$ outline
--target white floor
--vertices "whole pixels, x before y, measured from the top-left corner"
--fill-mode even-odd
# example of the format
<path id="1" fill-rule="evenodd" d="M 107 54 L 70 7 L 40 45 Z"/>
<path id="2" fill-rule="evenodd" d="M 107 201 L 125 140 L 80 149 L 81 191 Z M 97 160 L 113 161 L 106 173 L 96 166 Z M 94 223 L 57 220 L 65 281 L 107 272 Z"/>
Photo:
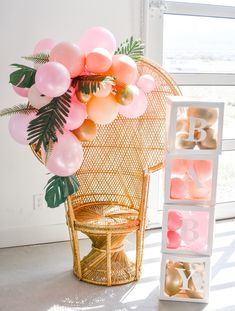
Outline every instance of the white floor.
<path id="1" fill-rule="evenodd" d="M 78 281 L 72 273 L 72 258 L 69 242 L 4 249 L 0 249 L 0 311 L 43 311 L 88 310 L 123 311 L 132 310 L 149 311 L 156 310 L 165 311 L 172 310 L 177 311 L 222 310 L 230 311 L 235 310 L 235 221 L 216 223 L 215 241 L 212 262 L 212 276 L 210 301 L 208 305 L 200 304 L 159 301 L 160 246 L 161 235 L 159 231 L 153 230 L 146 233 L 142 276 L 139 282 L 126 285 L 107 288 L 108 287 L 97 286 Z M 83 254 L 89 249 L 89 240 L 81 240 Z M 129 255 L 132 255 L 134 247 L 133 239 L 129 237 L 128 244 Z"/>

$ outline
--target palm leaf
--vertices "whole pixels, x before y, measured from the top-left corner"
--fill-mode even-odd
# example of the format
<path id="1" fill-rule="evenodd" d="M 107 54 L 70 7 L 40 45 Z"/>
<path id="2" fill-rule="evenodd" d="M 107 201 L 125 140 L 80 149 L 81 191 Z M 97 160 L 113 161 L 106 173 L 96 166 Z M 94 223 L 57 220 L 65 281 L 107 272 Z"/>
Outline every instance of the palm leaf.
<path id="1" fill-rule="evenodd" d="M 33 112 L 37 112 L 38 110 L 35 108 L 31 106 L 28 106 L 28 104 L 18 104 L 20 105 L 16 105 L 10 108 L 6 108 L 0 111 L 0 116 L 9 116 L 13 114 L 20 113 L 29 114 Z"/>
<path id="2" fill-rule="evenodd" d="M 68 196 L 71 195 L 76 192 L 79 188 L 79 183 L 77 178 L 74 174 L 70 176 L 64 177 L 58 176 L 54 176 L 50 178 L 46 186 L 46 190 L 45 199 L 47 203 L 48 207 L 53 208 L 57 207 L 61 204 L 64 203 Z"/>
<path id="3" fill-rule="evenodd" d="M 28 139 L 31 144 L 35 144 L 35 150 L 37 153 L 43 144 L 43 146 L 46 152 L 47 152 L 50 141 L 56 142 L 58 141 L 56 133 L 58 131 L 63 135 L 63 129 L 67 119 L 65 119 L 68 115 L 70 106 L 71 98 L 71 92 L 69 89 L 66 93 L 59 97 L 53 98 L 51 102 L 38 110 L 37 114 L 35 119 L 31 121 L 28 127 Z"/>
<path id="4" fill-rule="evenodd" d="M 22 65 L 18 64 L 13 64 L 10 66 L 14 66 L 18 68 L 18 69 L 10 74 L 10 83 L 16 86 L 24 88 L 29 88 L 35 83 L 35 79 L 36 69 Z"/>
<path id="5" fill-rule="evenodd" d="M 115 54 L 124 54 L 130 56 L 134 61 L 138 61 L 143 56 L 144 52 L 144 45 L 141 41 L 140 39 L 135 40 L 131 35 L 131 39 L 127 39 L 122 43 L 121 44 L 115 52 Z"/>
<path id="6" fill-rule="evenodd" d="M 24 56 L 21 58 L 25 58 L 23 59 L 34 62 L 36 64 L 43 64 L 47 62 L 49 62 L 49 54 L 47 53 L 40 53 L 36 54 L 28 56 Z"/>
<path id="7" fill-rule="evenodd" d="M 111 76 L 93 75 L 82 75 L 73 79 L 72 84 L 72 85 L 75 89 L 77 87 L 79 92 L 80 91 L 86 94 L 88 94 L 95 93 L 99 88 L 100 90 L 100 85 L 108 82 L 112 82 L 116 79 L 115 78 Z"/>

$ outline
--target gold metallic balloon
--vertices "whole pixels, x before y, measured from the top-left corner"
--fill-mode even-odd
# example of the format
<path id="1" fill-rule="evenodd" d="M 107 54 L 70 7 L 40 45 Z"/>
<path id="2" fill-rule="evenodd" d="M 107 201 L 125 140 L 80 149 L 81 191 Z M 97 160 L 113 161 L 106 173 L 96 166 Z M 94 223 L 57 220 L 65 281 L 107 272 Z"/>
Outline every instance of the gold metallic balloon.
<path id="1" fill-rule="evenodd" d="M 176 139 L 175 146 L 177 149 L 193 149 L 195 147 L 196 143 L 193 141 L 188 141 L 184 140 L 187 139 L 189 135 L 187 132 L 183 131 L 182 132 L 178 132 L 176 135 Z"/>
<path id="2" fill-rule="evenodd" d="M 178 120 L 177 118 L 176 125 L 176 130 L 177 132 L 182 131 L 183 131 L 187 132 L 189 129 L 189 123 L 188 119 L 183 118 L 179 118 Z"/>
<path id="3" fill-rule="evenodd" d="M 92 95 L 90 94 L 86 94 L 80 91 L 76 91 L 76 96 L 79 101 L 83 103 L 86 103 L 90 100 Z"/>
<path id="4" fill-rule="evenodd" d="M 217 147 L 217 141 L 215 137 L 215 133 L 213 129 L 211 128 L 207 128 L 206 130 L 205 128 L 206 134 L 207 134 L 205 139 L 199 142 L 198 143 L 198 147 L 201 149 L 216 149 Z"/>
<path id="5" fill-rule="evenodd" d="M 81 126 L 73 131 L 73 133 L 78 139 L 79 140 L 83 142 L 91 141 L 95 139 L 97 133 L 97 129 L 96 125 L 92 120 L 86 119 Z"/>
<path id="6" fill-rule="evenodd" d="M 197 107 L 189 107 L 187 111 L 187 113 L 188 117 L 192 117 L 204 119 L 207 123 L 207 127 L 209 127 L 214 124 L 217 120 L 218 115 L 217 110 L 216 108 L 212 108 L 206 107 L 207 108 Z M 196 122 L 196 126 L 200 126 L 199 122 Z"/>
<path id="7" fill-rule="evenodd" d="M 183 281 L 178 271 L 173 267 L 168 267 L 170 268 L 166 268 L 165 288 L 165 292 L 170 296 L 176 295 L 180 290 L 181 286 L 182 288 Z"/>
<path id="8" fill-rule="evenodd" d="M 120 87 L 117 89 L 116 98 L 119 104 L 124 105 L 128 105 L 133 101 L 134 95 L 134 90 L 132 85 L 129 86 L 121 87 Z"/>

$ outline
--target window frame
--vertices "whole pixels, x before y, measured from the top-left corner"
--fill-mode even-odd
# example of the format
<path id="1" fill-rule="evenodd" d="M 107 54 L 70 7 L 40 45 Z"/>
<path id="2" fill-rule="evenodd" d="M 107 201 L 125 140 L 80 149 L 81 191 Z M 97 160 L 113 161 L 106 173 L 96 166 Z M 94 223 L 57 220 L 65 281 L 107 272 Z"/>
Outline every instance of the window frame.
<path id="1" fill-rule="evenodd" d="M 163 63 L 163 41 L 164 31 L 163 27 L 164 19 L 164 14 L 174 15 L 193 16 L 203 17 L 222 18 L 235 19 L 235 7 L 219 5 L 209 4 L 192 3 L 172 1 L 156 0 L 142 0 L 142 4 L 141 35 L 142 39 L 146 42 L 146 56 L 156 61 L 161 67 Z M 217 73 L 179 73 L 169 72 L 169 73 L 179 86 L 235 86 L 235 74 Z M 217 219 L 235 218 L 235 209 L 231 208 L 235 206 L 235 201 L 227 202 L 217 203 L 216 214 Z M 222 151 L 235 151 L 235 136 L 234 139 L 223 139 L 222 144 Z M 159 222 L 150 219 L 149 223 L 149 228 L 159 226 Z M 158 216 L 161 220 L 161 210 L 158 210 Z M 150 209 L 155 208 L 150 206 Z M 150 218 L 152 217 L 150 211 Z"/>

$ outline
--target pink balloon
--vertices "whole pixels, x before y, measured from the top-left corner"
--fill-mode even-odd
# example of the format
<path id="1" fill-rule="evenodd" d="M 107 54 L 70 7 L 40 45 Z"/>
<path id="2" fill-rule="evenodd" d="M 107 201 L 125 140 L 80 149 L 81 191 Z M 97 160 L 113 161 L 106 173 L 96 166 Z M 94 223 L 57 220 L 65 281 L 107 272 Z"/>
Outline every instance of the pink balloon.
<path id="1" fill-rule="evenodd" d="M 75 44 L 73 44 L 69 42 L 62 42 L 56 45 L 55 45 L 53 49 L 51 50 L 49 59 L 52 61 L 58 62 L 64 65 L 68 70 L 72 78 L 78 76 L 84 70 L 85 62 L 85 57 L 80 48 Z"/>
<path id="2" fill-rule="evenodd" d="M 104 48 L 107 50 L 113 55 L 116 49 L 116 41 L 114 35 L 107 29 L 103 27 L 94 27 L 85 31 L 80 38 L 80 42 L 79 45 L 84 52 L 87 53 L 91 52 L 93 49 L 98 48 Z"/>
<path id="3" fill-rule="evenodd" d="M 17 94 L 23 97 L 28 97 L 29 88 L 24 88 L 13 85 L 12 84 L 13 89 L 15 92 Z"/>
<path id="4" fill-rule="evenodd" d="M 142 89 L 145 93 L 149 93 L 149 92 L 153 91 L 153 88 L 154 90 L 156 83 L 155 85 L 155 81 L 154 79 L 151 75 L 147 74 L 143 74 L 145 75 L 141 75 L 137 82 L 137 86 Z"/>
<path id="5" fill-rule="evenodd" d="M 168 231 L 167 234 L 167 248 L 175 249 L 179 247 L 181 243 L 181 238 L 178 232 L 174 231 Z"/>
<path id="6" fill-rule="evenodd" d="M 99 89 L 93 94 L 97 97 L 105 97 L 109 95 L 112 89 L 112 85 L 111 84 L 107 82 L 108 83 L 102 84 L 100 84 L 100 89 Z"/>
<path id="7" fill-rule="evenodd" d="M 175 231 L 182 227 L 183 221 L 182 214 L 178 211 L 169 211 L 168 214 L 168 230 Z"/>
<path id="8" fill-rule="evenodd" d="M 33 84 L 29 90 L 28 99 L 31 105 L 37 109 L 39 109 L 51 102 L 52 98 L 46 96 L 40 93 L 37 88 L 35 84 L 34 85 Z"/>
<path id="9" fill-rule="evenodd" d="M 36 117 L 36 113 L 24 114 L 20 113 L 12 116 L 11 117 L 9 121 L 8 127 L 10 134 L 15 141 L 21 144 L 28 145 L 29 143 L 29 141 L 27 139 L 28 136 L 27 129 L 30 122 L 32 120 Z"/>
<path id="10" fill-rule="evenodd" d="M 66 123 L 64 127 L 65 130 L 72 130 L 76 129 L 82 125 L 84 121 L 87 117 L 86 104 L 82 103 L 76 104 L 78 103 L 71 102 L 70 105 L 70 111 L 68 116 L 66 119 Z"/>
<path id="11" fill-rule="evenodd" d="M 144 114 L 147 108 L 148 103 L 147 98 L 143 91 L 140 89 L 138 89 L 135 93 L 134 91 L 134 96 L 133 100 L 130 104 L 125 106 L 123 105 L 119 105 L 119 113 L 124 116 L 128 118 L 136 118 Z"/>
<path id="12" fill-rule="evenodd" d="M 171 178 L 170 191 L 170 198 L 173 199 L 185 199 L 186 195 L 186 188 L 185 184 L 183 180 L 179 178 Z"/>
<path id="13" fill-rule="evenodd" d="M 47 38 L 45 39 L 41 39 L 43 40 L 38 41 L 34 48 L 33 53 L 34 54 L 36 54 L 44 52 L 49 52 L 55 45 L 55 41 L 53 39 Z"/>
<path id="14" fill-rule="evenodd" d="M 35 81 L 36 86 L 40 93 L 45 95 L 49 97 L 56 97 L 60 96 L 65 93 L 68 89 L 70 85 L 70 76 L 69 72 L 66 68 L 66 67 L 59 63 L 55 62 L 49 62 L 40 66 L 36 72 Z"/>
<path id="15" fill-rule="evenodd" d="M 186 173 L 187 171 L 188 161 L 184 159 L 173 159 L 171 162 L 171 176 L 179 176 L 183 177 Z"/>
<path id="16" fill-rule="evenodd" d="M 208 180 L 212 178 L 213 165 L 213 161 L 211 160 L 195 160 L 191 162 L 193 163 L 192 164 L 196 174 L 200 181 L 203 182 Z"/>
<path id="17" fill-rule="evenodd" d="M 72 133 L 68 131 L 63 134 L 64 135 L 58 134 L 58 142 L 54 144 L 52 151 L 47 160 L 46 167 L 53 173 L 58 176 L 69 176 L 73 174 L 80 168 L 83 158 L 83 151 L 81 143 L 78 140 Z M 45 163 L 45 151 L 42 147 L 42 158 Z"/>
<path id="18" fill-rule="evenodd" d="M 96 48 L 89 53 L 88 54 L 86 58 L 86 66 L 88 70 L 89 71 L 95 73 L 102 73 L 106 72 L 110 68 L 112 63 L 112 59 L 111 55 L 106 49 L 102 48 Z"/>
<path id="19" fill-rule="evenodd" d="M 202 200 L 209 200 L 211 196 L 211 189 L 212 185 L 211 184 L 211 180 L 209 180 L 203 183 L 199 184 L 197 184 L 194 180 L 189 178 L 187 181 L 188 192 L 191 198 L 192 199 L 197 200 L 201 199 Z"/>

